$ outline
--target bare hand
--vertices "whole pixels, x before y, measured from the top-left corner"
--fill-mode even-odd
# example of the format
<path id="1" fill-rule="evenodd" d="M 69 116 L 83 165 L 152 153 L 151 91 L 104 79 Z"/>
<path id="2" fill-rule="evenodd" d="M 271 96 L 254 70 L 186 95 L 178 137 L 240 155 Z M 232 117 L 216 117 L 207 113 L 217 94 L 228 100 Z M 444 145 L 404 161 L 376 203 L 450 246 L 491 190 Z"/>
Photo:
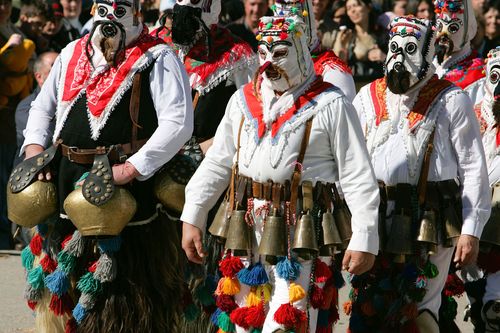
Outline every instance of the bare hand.
<path id="1" fill-rule="evenodd" d="M 200 148 L 202 151 L 204 156 L 205 155 L 206 155 L 207 150 L 212 146 L 213 142 L 213 138 L 209 139 L 200 143 Z"/>
<path id="2" fill-rule="evenodd" d="M 25 147 L 25 160 L 37 155 L 41 153 L 45 150 L 41 145 L 35 144 L 30 144 Z M 38 175 L 38 180 L 42 181 L 47 180 L 45 181 L 49 181 L 53 178 L 52 177 L 50 170 L 47 166 L 46 168 L 42 169 Z"/>
<path id="3" fill-rule="evenodd" d="M 375 261 L 375 255 L 367 252 L 355 251 L 347 250 L 345 253 L 342 264 L 343 269 L 347 271 L 352 274 L 359 275 L 364 273 L 371 269 Z"/>
<path id="4" fill-rule="evenodd" d="M 353 36 L 353 32 L 351 29 L 347 29 L 345 30 L 340 30 L 339 33 L 339 38 L 342 48 L 347 48 Z"/>
<path id="5" fill-rule="evenodd" d="M 479 239 L 475 237 L 470 235 L 462 234 L 459 238 L 456 248 L 454 260 L 453 260 L 457 267 L 463 267 L 471 264 L 476 262 L 479 250 Z"/>
<path id="6" fill-rule="evenodd" d="M 23 43 L 23 39 L 22 35 L 15 33 L 13 34 L 12 34 L 6 44 L 9 46 L 7 47 L 15 47 L 21 45 L 22 41 Z"/>
<path id="7" fill-rule="evenodd" d="M 203 248 L 202 239 L 203 234 L 201 230 L 197 227 L 188 223 L 183 222 L 182 233 L 182 247 L 185 252 L 187 257 L 189 261 L 199 264 L 203 264 L 203 259 L 207 253 Z"/>
<path id="8" fill-rule="evenodd" d="M 140 174 L 134 166 L 129 162 L 126 162 L 122 164 L 117 164 L 112 167 L 114 182 L 117 185 L 123 185 L 128 183 L 140 175 Z"/>

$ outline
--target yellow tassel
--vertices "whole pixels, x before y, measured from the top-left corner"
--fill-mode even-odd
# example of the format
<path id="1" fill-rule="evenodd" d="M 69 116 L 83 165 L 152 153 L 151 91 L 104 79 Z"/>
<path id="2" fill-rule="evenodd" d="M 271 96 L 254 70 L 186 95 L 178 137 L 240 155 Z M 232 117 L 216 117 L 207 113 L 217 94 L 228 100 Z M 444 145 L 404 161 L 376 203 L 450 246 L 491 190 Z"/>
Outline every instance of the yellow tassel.
<path id="1" fill-rule="evenodd" d="M 303 17 L 307 17 L 309 14 L 307 10 L 304 10 L 302 13 Z"/>
<path id="2" fill-rule="evenodd" d="M 250 293 L 247 295 L 246 300 L 246 305 L 249 307 L 256 306 L 260 304 L 263 300 L 266 304 L 270 301 L 271 295 L 271 290 L 272 288 L 270 284 L 266 284 L 256 287 L 252 287 Z"/>
<path id="3" fill-rule="evenodd" d="M 270 301 L 271 297 L 271 292 L 272 288 L 270 284 L 265 284 L 257 287 L 257 294 L 262 300 L 262 295 L 264 298 L 264 300 L 266 303 Z"/>
<path id="4" fill-rule="evenodd" d="M 237 278 L 233 278 L 225 277 L 223 280 L 222 291 L 224 294 L 232 296 L 232 295 L 236 295 L 240 290 L 240 284 Z"/>
<path id="5" fill-rule="evenodd" d="M 261 299 L 259 295 L 257 294 L 256 289 L 257 288 L 252 288 L 250 292 L 246 297 L 246 305 L 247 307 L 251 307 L 259 305 L 261 303 Z"/>
<path id="6" fill-rule="evenodd" d="M 221 278 L 218 283 L 217 287 L 214 293 L 214 294 L 218 296 L 222 294 L 223 293 L 223 289 L 222 291 L 224 280 L 226 278 Z"/>
<path id="7" fill-rule="evenodd" d="M 295 283 L 291 283 L 289 289 L 289 295 L 290 303 L 293 303 L 302 299 L 305 297 L 305 292 L 301 285 Z"/>
<path id="8" fill-rule="evenodd" d="M 262 34 L 258 34 L 257 36 L 256 34 L 256 40 L 259 41 L 262 39 Z"/>

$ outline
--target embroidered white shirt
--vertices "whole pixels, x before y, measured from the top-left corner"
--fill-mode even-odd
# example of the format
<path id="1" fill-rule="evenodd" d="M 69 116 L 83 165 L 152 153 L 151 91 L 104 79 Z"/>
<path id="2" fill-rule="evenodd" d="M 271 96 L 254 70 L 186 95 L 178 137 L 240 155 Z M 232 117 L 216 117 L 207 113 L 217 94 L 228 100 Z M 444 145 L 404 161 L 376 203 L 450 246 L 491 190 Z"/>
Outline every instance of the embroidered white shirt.
<path id="1" fill-rule="evenodd" d="M 282 183 L 290 179 L 297 159 L 304 131 L 306 120 L 314 116 L 309 142 L 303 163 L 302 180 L 318 181 L 331 183 L 339 181 L 352 214 L 352 223 L 353 235 L 349 245 L 349 249 L 377 254 L 379 245 L 377 228 L 378 218 L 379 190 L 369 160 L 359 122 L 352 106 L 338 90 L 334 88 L 317 96 L 313 101 L 302 108 L 288 121 L 282 127 L 273 139 L 270 129 L 266 131 L 262 138 L 258 139 L 256 122 L 250 117 L 241 89 L 233 95 L 227 107 L 225 115 L 216 133 L 213 145 L 208 151 L 205 158 L 186 187 L 186 201 L 181 220 L 194 225 L 205 231 L 207 216 L 209 211 L 229 184 L 232 166 L 236 159 L 236 150 L 238 131 L 242 116 L 245 115 L 245 121 L 242 129 L 239 168 L 239 173 L 260 182 L 270 181 Z"/>

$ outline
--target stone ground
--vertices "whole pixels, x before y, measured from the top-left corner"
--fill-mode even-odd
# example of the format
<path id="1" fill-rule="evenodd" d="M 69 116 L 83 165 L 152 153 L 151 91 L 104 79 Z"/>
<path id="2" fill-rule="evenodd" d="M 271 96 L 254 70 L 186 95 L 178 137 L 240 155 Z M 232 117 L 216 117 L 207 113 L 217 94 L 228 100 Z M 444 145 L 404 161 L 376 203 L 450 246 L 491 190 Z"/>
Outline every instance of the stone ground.
<path id="1" fill-rule="evenodd" d="M 0 333 L 34 333 L 34 319 L 23 298 L 24 280 L 24 273 L 21 266 L 19 253 L 13 252 L 8 253 L 4 252 L 0 252 Z M 463 311 L 466 304 L 465 297 L 458 298 L 458 315 L 457 321 L 462 333 L 473 333 L 472 325 L 467 322 L 463 322 L 462 317 Z M 347 327 L 347 317 L 341 313 L 340 321 L 333 332 L 340 333 L 345 332 Z M 341 290 L 340 301 L 341 304 L 347 300 L 348 287 Z"/>

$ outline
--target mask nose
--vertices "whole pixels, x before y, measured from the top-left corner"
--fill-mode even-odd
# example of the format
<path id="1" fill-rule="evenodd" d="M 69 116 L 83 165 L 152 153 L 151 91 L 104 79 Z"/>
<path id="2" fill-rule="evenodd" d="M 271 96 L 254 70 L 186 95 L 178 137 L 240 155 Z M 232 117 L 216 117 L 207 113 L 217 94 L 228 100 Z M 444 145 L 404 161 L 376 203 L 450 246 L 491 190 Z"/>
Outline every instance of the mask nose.
<path id="1" fill-rule="evenodd" d="M 108 20 L 114 20 L 115 18 L 113 14 L 110 13 L 106 16 Z"/>
<path id="2" fill-rule="evenodd" d="M 405 70 L 405 68 L 402 62 L 396 62 L 394 65 L 394 70 L 398 71 L 396 72 L 401 72 Z"/>

